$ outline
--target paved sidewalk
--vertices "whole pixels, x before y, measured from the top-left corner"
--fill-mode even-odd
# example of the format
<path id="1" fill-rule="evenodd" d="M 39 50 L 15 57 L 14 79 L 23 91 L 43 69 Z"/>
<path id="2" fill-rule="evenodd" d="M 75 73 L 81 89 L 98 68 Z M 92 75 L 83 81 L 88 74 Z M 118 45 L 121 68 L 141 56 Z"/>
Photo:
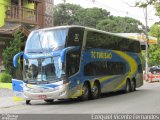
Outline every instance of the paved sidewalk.
<path id="1" fill-rule="evenodd" d="M 13 99 L 13 91 L 9 89 L 0 88 L 0 108 L 5 108 L 18 105 L 21 104 L 22 104 L 23 101 L 19 101 L 15 102 Z"/>

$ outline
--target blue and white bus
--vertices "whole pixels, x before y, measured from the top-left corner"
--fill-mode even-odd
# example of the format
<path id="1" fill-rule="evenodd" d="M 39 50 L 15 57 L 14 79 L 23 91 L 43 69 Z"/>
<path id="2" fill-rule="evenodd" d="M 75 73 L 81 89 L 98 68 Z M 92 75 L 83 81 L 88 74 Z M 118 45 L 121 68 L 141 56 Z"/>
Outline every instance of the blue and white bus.
<path id="1" fill-rule="evenodd" d="M 31 100 L 39 100 L 41 99 L 47 102 L 52 102 L 56 99 L 80 98 L 83 100 L 94 99 L 99 98 L 100 94 L 108 92 L 121 91 L 130 92 L 134 91 L 139 87 L 143 85 L 142 73 L 141 52 L 140 42 L 133 39 L 128 38 L 116 35 L 116 34 L 81 26 L 62 26 L 58 27 L 48 28 L 36 30 L 30 33 L 26 43 L 24 52 L 21 52 L 15 55 L 13 61 L 16 68 L 18 64 L 18 58 L 23 55 L 23 80 L 12 79 L 13 87 L 16 96 L 19 97 L 23 96 L 26 100 L 26 104 L 29 104 Z"/>

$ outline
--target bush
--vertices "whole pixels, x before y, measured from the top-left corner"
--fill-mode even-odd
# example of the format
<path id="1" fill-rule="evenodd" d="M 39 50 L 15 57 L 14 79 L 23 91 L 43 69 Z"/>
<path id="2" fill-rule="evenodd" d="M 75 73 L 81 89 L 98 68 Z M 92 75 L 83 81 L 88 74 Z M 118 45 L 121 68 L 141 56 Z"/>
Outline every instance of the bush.
<path id="1" fill-rule="evenodd" d="M 12 79 L 11 75 L 10 75 L 6 73 L 0 73 L 0 82 L 3 83 L 11 83 L 11 79 Z"/>
<path id="2" fill-rule="evenodd" d="M 13 66 L 13 59 L 14 55 L 15 55 L 21 51 L 21 47 L 24 36 L 23 33 L 22 33 L 18 31 L 14 33 L 14 39 L 10 41 L 9 45 L 4 49 L 2 54 L 3 58 L 2 56 L 3 60 L 3 64 L 5 68 L 6 72 L 7 73 L 11 74 L 14 78 L 15 76 L 15 68 Z"/>

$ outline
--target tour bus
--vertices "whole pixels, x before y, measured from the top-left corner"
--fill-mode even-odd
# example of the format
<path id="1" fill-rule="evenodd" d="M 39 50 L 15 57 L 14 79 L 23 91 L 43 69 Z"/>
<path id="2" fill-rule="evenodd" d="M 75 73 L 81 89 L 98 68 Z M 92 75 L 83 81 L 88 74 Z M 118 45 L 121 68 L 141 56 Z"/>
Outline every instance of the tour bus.
<path id="1" fill-rule="evenodd" d="M 79 26 L 61 26 L 55 27 L 36 30 L 31 32 L 28 38 L 26 43 L 24 52 L 21 52 L 15 55 L 13 59 L 14 67 L 18 67 L 18 60 L 20 57 L 23 58 L 23 80 L 12 79 L 14 93 L 16 98 L 24 97 L 26 104 L 30 104 L 30 100 L 43 100 L 50 103 L 55 100 L 59 100 L 76 98 L 80 98 L 83 100 L 94 99 L 99 98 L 101 93 L 120 91 L 129 92 L 135 91 L 139 87 L 143 85 L 143 78 L 141 58 L 141 49 L 140 42 L 134 39 L 123 37 L 116 34 L 95 29 L 87 27 Z"/>

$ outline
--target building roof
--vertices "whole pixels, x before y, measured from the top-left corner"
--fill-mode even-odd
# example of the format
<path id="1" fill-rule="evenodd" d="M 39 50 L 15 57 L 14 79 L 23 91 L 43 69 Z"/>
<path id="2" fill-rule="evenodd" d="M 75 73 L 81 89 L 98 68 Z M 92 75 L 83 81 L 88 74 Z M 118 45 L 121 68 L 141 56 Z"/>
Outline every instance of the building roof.
<path id="1" fill-rule="evenodd" d="M 26 36 L 28 36 L 31 31 L 39 28 L 36 26 L 27 26 L 23 24 L 19 23 L 15 23 L 7 22 L 6 23 L 4 26 L 0 27 L 0 37 L 4 35 L 11 35 L 12 37 L 12 34 L 16 32 L 18 30 L 19 30 L 23 31 Z"/>
<path id="2" fill-rule="evenodd" d="M 17 23 L 11 23 L 7 22 L 4 26 L 0 27 L 0 34 L 12 34 L 18 29 L 21 27 L 21 24 Z"/>

